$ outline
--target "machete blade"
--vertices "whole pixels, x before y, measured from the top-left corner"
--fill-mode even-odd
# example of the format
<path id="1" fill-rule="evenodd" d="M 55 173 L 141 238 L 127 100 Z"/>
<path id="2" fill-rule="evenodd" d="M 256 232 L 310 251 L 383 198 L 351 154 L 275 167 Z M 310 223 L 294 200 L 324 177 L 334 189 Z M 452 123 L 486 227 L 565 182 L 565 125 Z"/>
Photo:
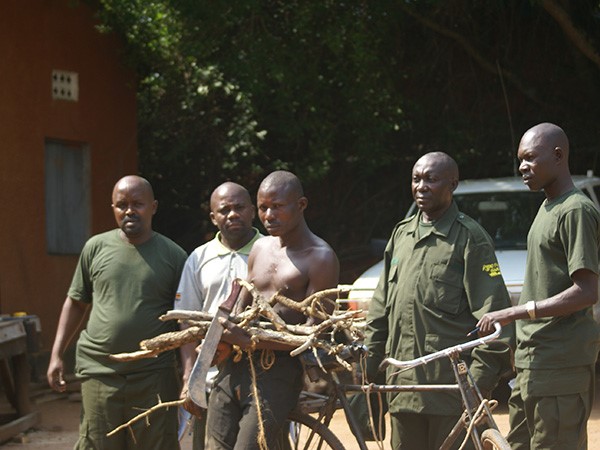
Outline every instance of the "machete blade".
<path id="1" fill-rule="evenodd" d="M 236 302 L 242 287 L 237 280 L 234 280 L 231 291 L 228 297 L 219 307 L 214 317 L 211 322 L 202 344 L 200 351 L 192 369 L 189 380 L 188 394 L 192 401 L 199 406 L 205 409 L 207 408 L 206 383 L 206 377 L 214 356 L 223 331 L 223 327 L 218 320 L 221 318 L 228 318 L 229 314 Z"/>

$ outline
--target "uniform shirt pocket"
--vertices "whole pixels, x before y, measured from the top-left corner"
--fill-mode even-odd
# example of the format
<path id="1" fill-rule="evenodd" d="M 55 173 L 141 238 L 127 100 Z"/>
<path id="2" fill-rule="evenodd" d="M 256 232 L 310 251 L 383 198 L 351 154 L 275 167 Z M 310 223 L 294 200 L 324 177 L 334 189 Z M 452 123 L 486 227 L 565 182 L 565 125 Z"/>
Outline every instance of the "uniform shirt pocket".
<path id="1" fill-rule="evenodd" d="M 463 274 L 464 270 L 462 265 L 450 262 L 450 264 L 444 263 L 439 263 L 432 266 L 431 278 L 433 285 L 433 303 L 436 309 L 453 316 L 460 314 L 466 308 L 466 301 L 463 301 L 463 295 L 464 291 L 463 284 Z"/>

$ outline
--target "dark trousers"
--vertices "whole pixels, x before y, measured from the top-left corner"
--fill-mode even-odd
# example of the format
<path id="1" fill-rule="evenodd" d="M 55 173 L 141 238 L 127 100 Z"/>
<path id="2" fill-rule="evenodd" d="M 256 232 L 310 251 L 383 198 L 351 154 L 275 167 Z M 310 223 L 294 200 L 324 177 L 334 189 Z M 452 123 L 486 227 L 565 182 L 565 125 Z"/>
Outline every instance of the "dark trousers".
<path id="1" fill-rule="evenodd" d="M 390 415 L 390 422 L 392 434 L 391 444 L 393 450 L 438 450 L 450 432 L 458 420 L 460 416 L 449 416 L 415 413 L 394 413 Z M 458 438 L 451 449 L 459 449 L 466 434 L 463 432 Z M 474 449 L 473 442 L 469 440 L 464 449 Z"/>
<path id="2" fill-rule="evenodd" d="M 538 449 L 561 450 L 587 450 L 587 421 L 591 412 L 594 395 L 595 375 L 593 366 L 588 367 L 568 368 L 554 371 L 542 370 L 518 370 L 517 376 L 509 403 L 510 430 L 507 439 L 513 450 L 531 450 Z"/>
<path id="3" fill-rule="evenodd" d="M 252 390 L 252 378 L 248 359 L 244 357 L 239 363 L 233 363 L 230 359 L 220 371 L 215 386 L 210 394 L 207 424 L 207 450 L 253 450 L 259 448 L 258 441 L 259 421 L 257 407 Z M 267 371 L 261 367 L 259 350 L 253 360 L 256 373 L 256 381 L 261 403 L 262 423 L 269 448 L 273 448 L 290 411 L 295 407 L 303 384 L 303 371 L 299 361 L 282 352 L 276 354 L 275 364 Z"/>

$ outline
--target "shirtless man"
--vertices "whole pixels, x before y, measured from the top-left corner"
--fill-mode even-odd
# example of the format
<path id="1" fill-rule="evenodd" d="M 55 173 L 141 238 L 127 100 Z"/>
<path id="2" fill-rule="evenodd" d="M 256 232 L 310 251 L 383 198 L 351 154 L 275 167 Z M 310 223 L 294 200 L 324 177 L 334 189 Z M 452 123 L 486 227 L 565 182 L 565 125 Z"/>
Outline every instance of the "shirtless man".
<path id="1" fill-rule="evenodd" d="M 269 298 L 277 291 L 291 299 L 300 301 L 315 292 L 334 287 L 338 284 L 339 265 L 336 255 L 328 244 L 310 231 L 305 221 L 304 212 L 308 203 L 299 180 L 294 174 L 284 171 L 276 171 L 267 176 L 260 185 L 257 197 L 257 206 L 260 219 L 270 236 L 258 240 L 254 245 L 248 260 L 248 279 L 265 298 Z M 256 382 L 261 401 L 262 424 L 268 448 L 273 448 L 288 415 L 295 405 L 302 387 L 302 368 L 299 361 L 288 354 L 292 347 L 266 342 L 258 343 L 251 362 L 245 355 L 238 364 L 229 359 L 223 364 L 209 400 L 207 425 L 208 449 L 259 449 L 258 441 L 259 417 L 252 391 L 251 363 L 256 373 Z M 288 324 L 306 323 L 306 317 L 300 313 L 278 305 L 274 309 Z M 273 351 L 275 359 L 271 366 L 261 364 L 261 350 Z M 230 331 L 223 334 L 223 339 L 233 343 L 239 343 L 233 326 L 229 324 Z M 252 300 L 245 290 L 241 301 L 246 305 Z"/>

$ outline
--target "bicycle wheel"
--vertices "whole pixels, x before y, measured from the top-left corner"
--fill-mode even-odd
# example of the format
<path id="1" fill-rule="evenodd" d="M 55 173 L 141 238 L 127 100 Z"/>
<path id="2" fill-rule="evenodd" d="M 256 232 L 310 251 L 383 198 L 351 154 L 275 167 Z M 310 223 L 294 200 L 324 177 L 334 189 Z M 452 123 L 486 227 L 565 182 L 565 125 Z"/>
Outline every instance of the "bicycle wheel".
<path id="1" fill-rule="evenodd" d="M 278 450 L 345 450 L 343 445 L 327 426 L 321 423 L 311 416 L 297 411 L 292 411 L 289 416 L 290 429 L 287 441 L 278 445 Z"/>
<path id="2" fill-rule="evenodd" d="M 484 450 L 511 450 L 510 446 L 502 435 L 498 430 L 490 428 L 483 431 L 481 438 L 481 442 Z"/>

